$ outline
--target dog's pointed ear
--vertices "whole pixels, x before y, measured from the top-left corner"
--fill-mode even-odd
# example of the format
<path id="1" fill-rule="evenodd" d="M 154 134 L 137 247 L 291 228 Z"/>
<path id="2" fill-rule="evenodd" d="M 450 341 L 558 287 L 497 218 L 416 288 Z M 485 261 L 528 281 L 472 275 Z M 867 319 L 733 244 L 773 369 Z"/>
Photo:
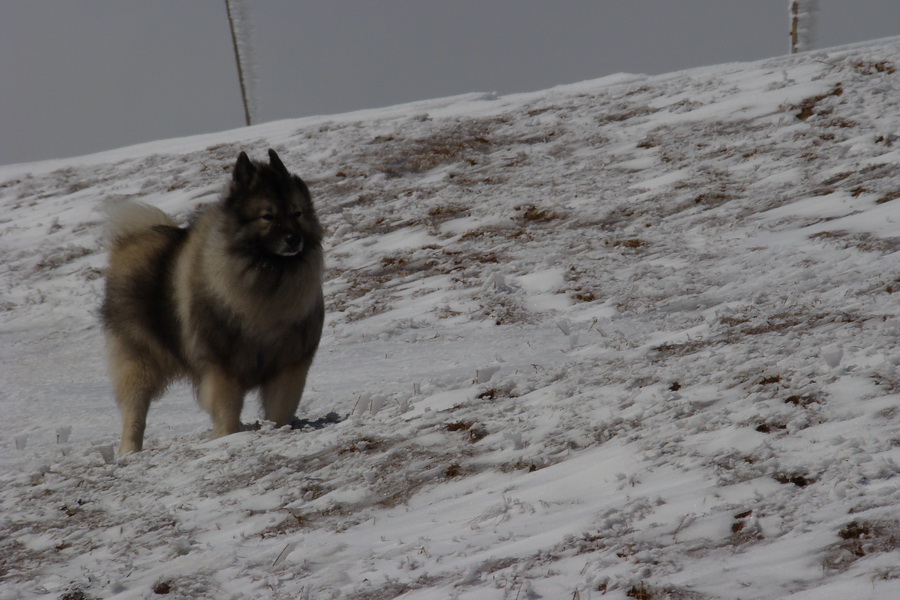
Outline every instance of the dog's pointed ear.
<path id="1" fill-rule="evenodd" d="M 256 171 L 256 167 L 249 158 L 246 152 L 242 151 L 239 155 L 233 171 L 233 181 L 237 184 L 245 188 L 250 186 Z"/>
<path id="2" fill-rule="evenodd" d="M 269 149 L 268 152 L 270 162 L 270 166 L 277 171 L 283 174 L 288 174 L 288 170 L 282 162 L 274 149 Z"/>

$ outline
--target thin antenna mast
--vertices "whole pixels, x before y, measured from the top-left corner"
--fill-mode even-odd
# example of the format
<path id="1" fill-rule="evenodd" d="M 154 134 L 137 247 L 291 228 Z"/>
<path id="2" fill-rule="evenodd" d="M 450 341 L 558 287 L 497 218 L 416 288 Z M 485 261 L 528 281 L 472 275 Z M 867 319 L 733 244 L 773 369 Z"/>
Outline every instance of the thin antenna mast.
<path id="1" fill-rule="evenodd" d="M 251 115 L 249 107 L 243 62 L 237 36 L 234 17 L 232 10 L 232 0 L 225 0 L 226 9 L 228 17 L 235 57 L 244 109 L 245 119 L 247 127 L 251 125 Z"/>

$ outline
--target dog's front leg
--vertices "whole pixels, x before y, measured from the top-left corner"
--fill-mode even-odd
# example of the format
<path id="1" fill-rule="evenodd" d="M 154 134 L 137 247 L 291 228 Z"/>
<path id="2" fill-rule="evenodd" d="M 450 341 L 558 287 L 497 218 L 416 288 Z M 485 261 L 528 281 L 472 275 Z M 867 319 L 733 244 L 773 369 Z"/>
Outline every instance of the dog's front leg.
<path id="1" fill-rule="evenodd" d="M 211 365 L 202 371 L 198 388 L 198 398 L 202 407 L 210 414 L 213 424 L 213 437 L 217 438 L 240 431 L 240 417 L 243 404 L 244 391 L 237 380 L 231 376 L 222 368 L 216 365 Z"/>
<path id="2" fill-rule="evenodd" d="M 301 400 L 310 366 L 312 361 L 307 361 L 285 368 L 272 379 L 263 385 L 261 391 L 261 397 L 266 420 L 274 421 L 277 427 L 281 427 L 290 423 L 295 414 Z"/>

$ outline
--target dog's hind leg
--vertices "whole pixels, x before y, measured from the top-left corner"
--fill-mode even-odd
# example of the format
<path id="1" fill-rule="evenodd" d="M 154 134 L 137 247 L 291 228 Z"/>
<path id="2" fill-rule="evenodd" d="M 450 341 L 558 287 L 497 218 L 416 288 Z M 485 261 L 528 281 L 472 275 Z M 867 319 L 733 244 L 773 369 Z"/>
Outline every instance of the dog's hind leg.
<path id="1" fill-rule="evenodd" d="M 301 400 L 310 366 L 312 361 L 310 360 L 286 368 L 261 387 L 261 398 L 266 420 L 274 421 L 277 427 L 289 424 L 294 416 Z"/>
<path id="2" fill-rule="evenodd" d="M 203 408 L 209 413 L 213 423 L 213 436 L 216 438 L 238 432 L 240 428 L 240 416 L 243 404 L 244 391 L 237 380 L 218 366 L 211 365 L 202 372 L 198 387 L 198 398 Z"/>
<path id="3" fill-rule="evenodd" d="M 167 380 L 156 365 L 146 360 L 135 356 L 114 339 L 110 344 L 110 367 L 116 398 L 122 418 L 122 436 L 118 452 L 119 456 L 142 450 L 147 415 L 151 402 L 162 394 L 166 387 Z"/>

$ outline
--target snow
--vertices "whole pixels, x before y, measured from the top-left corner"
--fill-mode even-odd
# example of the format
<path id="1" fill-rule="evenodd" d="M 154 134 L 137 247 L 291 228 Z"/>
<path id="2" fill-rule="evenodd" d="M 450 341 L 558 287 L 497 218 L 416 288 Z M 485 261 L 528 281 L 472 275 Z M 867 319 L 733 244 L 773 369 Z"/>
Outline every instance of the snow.
<path id="1" fill-rule="evenodd" d="M 218 134 L 163 141 L 72 159 L 0 167 L 2 278 L 0 304 L 0 598 L 214 598 L 501 599 L 506 598 L 807 599 L 900 597 L 900 382 L 898 336 L 900 156 L 900 37 L 746 64 L 730 64 L 652 77 L 624 74 L 523 95 L 473 94 L 341 115 L 277 122 Z M 111 199 L 138 198 L 184 219 L 197 204 L 216 198 L 240 149 L 260 157 L 269 146 L 308 181 L 327 231 L 326 330 L 299 416 L 319 423 L 299 430 L 261 428 L 210 441 L 208 420 L 185 385 L 176 385 L 151 410 L 144 452 L 115 458 L 119 422 L 106 374 L 97 312 L 105 263 L 101 206 Z M 257 421 L 256 399 L 249 399 L 242 420 Z"/>

